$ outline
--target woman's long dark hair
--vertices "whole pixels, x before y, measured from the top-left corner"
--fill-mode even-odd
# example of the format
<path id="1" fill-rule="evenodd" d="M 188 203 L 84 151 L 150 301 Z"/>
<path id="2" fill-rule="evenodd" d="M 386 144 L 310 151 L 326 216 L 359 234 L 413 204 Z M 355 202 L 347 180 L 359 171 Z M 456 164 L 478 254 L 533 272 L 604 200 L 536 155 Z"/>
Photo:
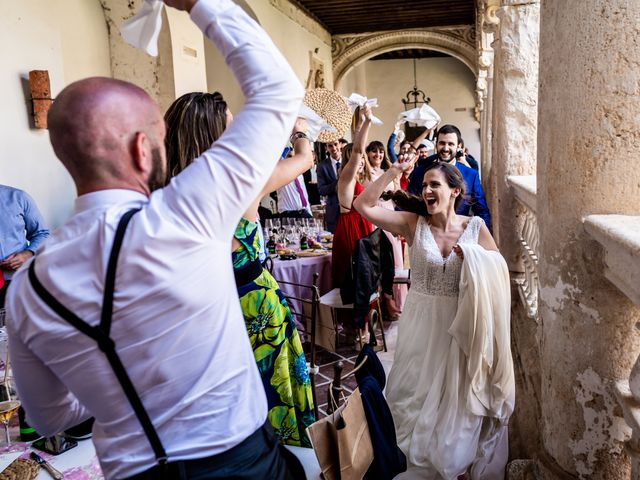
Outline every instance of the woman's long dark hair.
<path id="1" fill-rule="evenodd" d="M 396 206 L 402 210 L 414 213 L 421 216 L 428 217 L 429 215 L 424 199 L 420 196 L 414 195 L 402 190 L 398 190 L 394 192 L 388 191 L 383 193 L 380 197 L 384 200 L 393 200 Z M 458 208 L 465 195 L 466 191 L 464 180 L 459 170 L 454 166 L 443 162 L 435 161 L 426 168 L 425 174 L 431 170 L 440 170 L 445 178 L 447 185 L 451 188 L 460 188 L 460 194 L 456 198 L 454 202 L 454 209 Z"/>
<path id="2" fill-rule="evenodd" d="M 370 142 L 366 148 L 365 152 L 368 153 L 373 151 L 382 150 L 383 154 L 383 158 L 381 162 L 380 168 L 385 171 L 391 167 L 391 163 L 387 155 L 386 150 L 384 146 L 380 141 L 375 140 Z M 367 159 L 368 162 L 368 156 Z"/>
<path id="3" fill-rule="evenodd" d="M 219 92 L 210 93 L 195 92 L 185 94 L 174 101 L 165 114 L 164 118 L 167 126 L 167 132 L 165 140 L 168 166 L 167 171 L 167 182 L 183 170 L 196 158 L 209 148 L 222 134 L 226 128 L 227 110 L 227 105 L 222 96 Z"/>

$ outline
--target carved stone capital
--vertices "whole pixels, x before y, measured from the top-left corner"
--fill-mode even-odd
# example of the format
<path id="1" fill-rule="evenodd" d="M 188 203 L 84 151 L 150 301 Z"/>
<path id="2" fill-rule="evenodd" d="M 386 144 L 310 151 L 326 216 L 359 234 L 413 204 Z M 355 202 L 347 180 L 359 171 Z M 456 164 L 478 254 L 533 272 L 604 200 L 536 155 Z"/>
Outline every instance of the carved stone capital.
<path id="1" fill-rule="evenodd" d="M 483 31 L 489 33 L 494 33 L 494 34 L 498 31 L 500 20 L 498 13 L 502 7 L 498 5 L 489 5 L 485 10 L 483 18 Z"/>

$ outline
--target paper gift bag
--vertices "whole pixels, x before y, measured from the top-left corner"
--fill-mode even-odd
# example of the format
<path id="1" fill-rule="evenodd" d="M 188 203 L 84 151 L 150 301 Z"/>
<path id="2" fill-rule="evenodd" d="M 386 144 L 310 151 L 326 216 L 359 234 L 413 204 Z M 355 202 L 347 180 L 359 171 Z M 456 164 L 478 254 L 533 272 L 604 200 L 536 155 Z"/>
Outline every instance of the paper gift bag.
<path id="1" fill-rule="evenodd" d="M 326 480 L 361 480 L 364 476 L 373 460 L 373 450 L 367 422 L 359 390 L 357 388 L 334 413 L 314 423 L 307 429 L 322 472 L 322 477 Z"/>

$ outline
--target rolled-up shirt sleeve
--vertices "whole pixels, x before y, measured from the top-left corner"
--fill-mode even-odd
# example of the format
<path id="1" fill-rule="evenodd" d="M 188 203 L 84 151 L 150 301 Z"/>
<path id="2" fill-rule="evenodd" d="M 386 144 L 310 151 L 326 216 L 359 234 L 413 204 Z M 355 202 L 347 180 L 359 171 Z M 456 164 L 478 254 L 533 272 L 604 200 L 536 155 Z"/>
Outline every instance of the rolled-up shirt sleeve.
<path id="1" fill-rule="evenodd" d="M 9 349 L 13 374 L 18 392 L 27 415 L 27 422 L 40 434 L 46 436 L 52 436 L 89 418 L 90 414 L 87 409 L 82 406 L 78 400 L 36 354 L 24 344 L 20 335 L 14 331 L 16 324 L 10 320 L 18 316 L 12 316 L 12 309 L 9 309 L 7 324 L 10 341 Z M 12 307 L 17 302 L 11 302 Z M 41 394 L 46 391 L 46 395 Z"/>

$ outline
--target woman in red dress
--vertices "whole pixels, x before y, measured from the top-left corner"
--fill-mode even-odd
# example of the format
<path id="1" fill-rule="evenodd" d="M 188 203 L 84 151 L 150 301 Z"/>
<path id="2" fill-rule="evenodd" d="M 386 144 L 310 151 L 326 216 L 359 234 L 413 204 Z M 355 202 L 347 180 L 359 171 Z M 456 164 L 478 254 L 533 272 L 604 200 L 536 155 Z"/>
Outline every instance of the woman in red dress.
<path id="1" fill-rule="evenodd" d="M 373 229 L 372 224 L 361 216 L 352 206 L 354 200 L 364 189 L 359 180 L 362 176 L 366 165 L 364 157 L 365 146 L 371 122 L 371 110 L 369 106 L 364 106 L 359 113 L 359 127 L 356 131 L 354 143 L 344 147 L 342 151 L 342 166 L 338 174 L 337 194 L 340 206 L 340 211 L 334 235 L 332 253 L 332 269 L 333 287 L 338 288 L 342 285 L 351 264 L 351 257 L 357 241 L 371 233 Z"/>

